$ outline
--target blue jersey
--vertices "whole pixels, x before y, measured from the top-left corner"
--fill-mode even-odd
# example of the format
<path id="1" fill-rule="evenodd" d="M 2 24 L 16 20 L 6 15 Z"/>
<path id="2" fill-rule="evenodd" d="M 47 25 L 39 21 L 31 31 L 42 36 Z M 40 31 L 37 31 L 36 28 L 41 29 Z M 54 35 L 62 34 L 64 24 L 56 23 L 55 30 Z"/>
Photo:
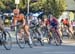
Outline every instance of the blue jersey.
<path id="1" fill-rule="evenodd" d="M 54 27 L 57 26 L 57 22 L 53 21 L 50 21 L 50 25 Z"/>

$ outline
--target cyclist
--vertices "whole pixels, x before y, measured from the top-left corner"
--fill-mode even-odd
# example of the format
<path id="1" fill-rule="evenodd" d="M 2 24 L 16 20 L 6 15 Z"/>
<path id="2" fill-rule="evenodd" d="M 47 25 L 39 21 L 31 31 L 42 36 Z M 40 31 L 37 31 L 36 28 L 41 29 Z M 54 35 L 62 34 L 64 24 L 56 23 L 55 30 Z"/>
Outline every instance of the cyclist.
<path id="1" fill-rule="evenodd" d="M 62 21 L 63 25 L 67 27 L 69 32 L 70 32 L 72 36 L 72 33 L 70 29 L 70 23 L 67 17 L 66 19 L 65 19 Z"/>
<path id="2" fill-rule="evenodd" d="M 49 29 L 54 29 L 54 30 L 57 34 L 59 36 L 60 42 L 61 44 L 62 42 L 62 41 L 60 37 L 60 34 L 57 32 L 59 31 L 58 28 L 58 23 L 59 25 L 57 18 L 52 15 L 50 17 L 50 24 L 51 28 Z"/>
<path id="3" fill-rule="evenodd" d="M 45 31 L 45 34 L 47 34 L 49 29 L 49 21 L 47 17 L 48 16 L 43 16 L 43 17 L 41 24 L 42 24 L 41 27 L 44 34 Z M 48 35 L 46 35 L 46 36 L 47 36 Z"/>
<path id="4" fill-rule="evenodd" d="M 39 20 L 36 18 L 38 17 L 36 17 L 31 14 L 29 16 L 29 24 L 30 28 L 34 30 L 38 33 L 39 36 L 34 37 L 36 38 L 41 42 L 43 37 L 42 36 L 41 29 L 39 24 Z M 34 29 L 34 28 L 35 28 L 36 29 Z"/>
<path id="5" fill-rule="evenodd" d="M 50 40 L 51 37 L 49 31 L 50 33 L 50 26 L 49 28 L 50 24 L 50 23 L 47 16 L 45 15 L 44 14 L 42 21 L 41 20 L 41 25 L 43 36 L 45 38 L 47 39 L 45 40 Z M 43 39 L 43 40 L 44 40 L 45 39 Z M 48 43 L 49 43 L 49 42 L 48 41 Z"/>
<path id="6" fill-rule="evenodd" d="M 31 45 L 32 43 L 30 36 L 29 27 L 26 21 L 24 14 L 20 13 L 20 10 L 18 9 L 14 9 L 13 14 L 14 12 L 14 16 L 13 19 L 14 25 L 18 25 L 16 24 L 19 23 L 23 24 L 18 26 L 23 26 L 24 30 L 26 34 L 26 38 L 29 40 L 27 40 Z M 22 37 L 21 36 L 21 38 L 22 38 Z"/>

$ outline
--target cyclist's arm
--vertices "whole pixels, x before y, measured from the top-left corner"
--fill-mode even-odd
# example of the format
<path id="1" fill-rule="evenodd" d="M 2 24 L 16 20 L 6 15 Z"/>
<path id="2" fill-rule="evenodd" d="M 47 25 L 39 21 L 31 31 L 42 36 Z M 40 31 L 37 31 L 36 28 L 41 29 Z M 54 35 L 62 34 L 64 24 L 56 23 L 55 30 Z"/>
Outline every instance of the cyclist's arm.
<path id="1" fill-rule="evenodd" d="M 15 17 L 13 20 L 14 25 L 18 24 L 17 23 L 17 19 Z"/>
<path id="2" fill-rule="evenodd" d="M 26 23 L 26 21 L 23 17 L 23 27 Z"/>
<path id="3" fill-rule="evenodd" d="M 26 22 L 24 14 L 21 13 L 19 16 L 20 20 L 24 21 L 23 22 L 23 25 L 22 23 L 23 27 L 26 23 Z"/>
<path id="4" fill-rule="evenodd" d="M 26 20 L 24 15 L 23 18 L 23 27 L 26 23 Z"/>

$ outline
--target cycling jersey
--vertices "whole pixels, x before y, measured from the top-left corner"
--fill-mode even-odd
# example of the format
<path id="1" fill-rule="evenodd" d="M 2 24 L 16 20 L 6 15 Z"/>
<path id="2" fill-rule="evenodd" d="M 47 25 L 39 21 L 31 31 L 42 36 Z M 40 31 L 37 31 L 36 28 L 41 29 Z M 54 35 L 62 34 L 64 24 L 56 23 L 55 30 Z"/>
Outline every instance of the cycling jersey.
<path id="1" fill-rule="evenodd" d="M 69 21 L 65 19 L 64 21 L 63 19 L 63 24 L 67 26 L 67 27 L 71 26 L 69 25 Z"/>
<path id="2" fill-rule="evenodd" d="M 34 28 L 34 26 L 39 24 L 37 17 L 32 17 L 32 18 L 27 21 L 29 21 L 29 25 L 30 27 L 33 26 Z"/>
<path id="3" fill-rule="evenodd" d="M 63 24 L 65 25 L 69 24 L 69 21 L 67 20 L 63 20 Z"/>
<path id="4" fill-rule="evenodd" d="M 56 18 L 54 16 L 50 22 L 50 24 L 52 27 L 56 27 L 58 24 L 58 22 Z"/>
<path id="5" fill-rule="evenodd" d="M 18 21 L 22 21 L 24 19 L 24 15 L 23 14 L 19 14 L 19 15 L 14 16 L 14 19 Z"/>
<path id="6" fill-rule="evenodd" d="M 26 21 L 25 23 L 24 15 L 23 14 L 19 14 L 13 17 L 15 18 L 13 20 L 15 25 L 18 23 L 22 23 L 20 24 L 25 25 Z"/>

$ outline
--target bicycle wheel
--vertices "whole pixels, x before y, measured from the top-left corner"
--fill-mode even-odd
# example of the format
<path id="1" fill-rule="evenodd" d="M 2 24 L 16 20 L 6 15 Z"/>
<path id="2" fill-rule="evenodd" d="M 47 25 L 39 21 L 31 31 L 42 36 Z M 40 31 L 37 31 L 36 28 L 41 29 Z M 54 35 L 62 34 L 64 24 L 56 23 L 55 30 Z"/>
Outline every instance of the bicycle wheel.
<path id="1" fill-rule="evenodd" d="M 57 46 L 60 46 L 61 44 L 61 42 L 60 38 L 56 32 L 55 34 L 55 42 Z"/>
<path id="2" fill-rule="evenodd" d="M 16 40 L 18 45 L 22 50 L 25 46 L 25 41 L 24 32 L 22 31 L 21 33 L 21 29 L 18 29 L 16 33 Z"/>
<path id="3" fill-rule="evenodd" d="M 4 31 L 2 34 L 2 39 L 3 45 L 6 50 L 10 50 L 12 47 L 12 41 L 10 33 L 8 31 Z"/>
<path id="4" fill-rule="evenodd" d="M 48 35 L 48 44 L 51 44 L 52 38 L 53 40 L 52 33 L 53 32 L 49 32 Z"/>
<path id="5" fill-rule="evenodd" d="M 29 40 L 26 41 L 30 48 L 34 47 L 32 45 L 32 44 L 29 43 Z"/>
<path id="6" fill-rule="evenodd" d="M 61 42 L 60 38 L 57 33 L 58 32 L 52 31 L 52 38 L 53 42 L 56 46 L 60 46 L 62 42 Z"/>
<path id="7" fill-rule="evenodd" d="M 34 36 L 33 39 L 34 40 L 33 43 L 36 47 L 38 43 L 39 44 L 42 46 L 44 46 L 44 44 L 43 40 L 39 37 L 38 38 L 39 34 L 37 33 L 33 33 Z"/>

